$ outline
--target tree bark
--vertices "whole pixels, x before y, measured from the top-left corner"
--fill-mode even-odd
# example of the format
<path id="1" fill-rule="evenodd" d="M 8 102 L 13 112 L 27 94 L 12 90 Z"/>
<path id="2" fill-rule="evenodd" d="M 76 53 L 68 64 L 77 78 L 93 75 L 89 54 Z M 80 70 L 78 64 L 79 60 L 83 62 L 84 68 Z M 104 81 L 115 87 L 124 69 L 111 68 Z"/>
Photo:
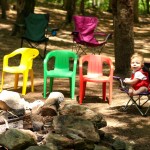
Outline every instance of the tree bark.
<path id="1" fill-rule="evenodd" d="M 6 12 L 8 4 L 7 0 L 0 0 L 1 7 L 2 13 L 1 19 L 2 17 L 2 19 L 6 19 L 7 17 Z"/>
<path id="2" fill-rule="evenodd" d="M 135 23 L 139 22 L 139 16 L 138 9 L 139 11 L 138 7 L 138 4 L 139 0 L 134 0 L 134 22 L 137 22 Z"/>
<path id="3" fill-rule="evenodd" d="M 114 21 L 114 39 L 115 57 L 115 72 L 118 74 L 122 74 L 127 75 L 128 72 L 130 68 L 130 58 L 131 56 L 134 52 L 134 44 L 133 25 L 133 4 L 134 0 L 113 0 L 112 4 Z"/>
<path id="4" fill-rule="evenodd" d="M 66 4 L 66 12 L 67 10 L 66 19 L 66 23 L 71 23 L 72 19 L 72 17 L 74 14 L 76 7 L 76 0 L 65 0 L 67 1 Z"/>

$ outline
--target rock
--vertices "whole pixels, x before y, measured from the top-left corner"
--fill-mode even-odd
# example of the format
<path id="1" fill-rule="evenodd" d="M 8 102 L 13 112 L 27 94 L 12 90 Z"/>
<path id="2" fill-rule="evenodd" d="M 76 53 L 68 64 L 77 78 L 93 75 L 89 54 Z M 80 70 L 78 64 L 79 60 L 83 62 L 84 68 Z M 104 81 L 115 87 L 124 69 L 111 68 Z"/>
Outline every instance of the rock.
<path id="1" fill-rule="evenodd" d="M 52 99 L 50 98 L 54 99 L 57 99 L 59 104 L 63 101 L 64 101 L 64 95 L 60 92 L 51 92 L 49 96 L 48 95 L 48 99 Z"/>
<path id="2" fill-rule="evenodd" d="M 39 146 L 31 146 L 28 148 L 24 150 L 50 150 L 47 146 L 43 145 Z"/>
<path id="3" fill-rule="evenodd" d="M 95 128 L 92 122 L 83 118 L 77 117 L 79 116 L 68 115 L 65 115 L 61 116 L 55 116 L 52 123 L 53 123 L 53 126 L 55 133 L 58 133 L 72 139 L 74 141 L 74 145 L 76 143 L 75 147 L 76 146 L 81 145 L 86 149 L 90 144 L 90 146 L 94 146 L 94 142 L 95 143 L 99 142 L 100 138 L 98 133 L 97 133 Z"/>
<path id="4" fill-rule="evenodd" d="M 11 129 L 10 129 L 6 131 L 1 134 L 0 135 L 0 146 L 1 144 L 4 148 L 5 147 L 10 150 L 22 150 L 30 146 L 37 145 L 36 138 L 35 134 L 32 132 L 28 130 L 18 129 L 13 128 Z"/>
<path id="5" fill-rule="evenodd" d="M 74 144 L 73 145 L 73 140 L 66 137 L 60 134 L 50 133 L 46 135 L 48 136 L 45 137 L 45 142 L 46 144 L 51 143 L 52 143 L 58 147 L 58 149 L 62 149 L 63 147 L 63 149 L 68 148 L 73 148 Z"/>
<path id="6" fill-rule="evenodd" d="M 78 116 L 87 120 L 92 121 L 96 128 L 99 129 L 103 127 L 107 126 L 107 123 L 104 118 L 102 114 L 98 113 L 96 113 L 92 110 L 87 107 L 77 104 L 65 104 L 64 106 L 59 112 L 60 115 L 71 115 Z"/>

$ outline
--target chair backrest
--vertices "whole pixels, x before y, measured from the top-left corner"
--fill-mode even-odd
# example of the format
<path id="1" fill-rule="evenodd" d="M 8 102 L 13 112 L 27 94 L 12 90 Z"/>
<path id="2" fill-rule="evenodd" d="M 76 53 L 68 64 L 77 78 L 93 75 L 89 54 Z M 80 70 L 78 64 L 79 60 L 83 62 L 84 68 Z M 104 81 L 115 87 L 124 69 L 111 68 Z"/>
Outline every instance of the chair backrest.
<path id="1" fill-rule="evenodd" d="M 96 17 L 80 16 L 73 16 L 74 25 L 75 27 L 75 31 L 79 32 L 79 36 L 75 36 L 75 39 L 74 40 L 78 42 L 83 41 L 88 42 L 92 41 L 92 40 L 94 37 L 94 31 L 97 26 L 98 22 L 98 19 Z"/>
<path id="2" fill-rule="evenodd" d="M 37 49 L 33 48 L 20 48 L 7 55 L 8 57 L 9 55 L 9 58 L 13 57 L 20 54 L 21 56 L 20 62 L 20 66 L 27 66 L 29 70 L 30 69 L 32 68 L 33 60 L 33 59 L 39 55 L 39 51 Z M 7 63 L 5 62 L 4 62 L 5 64 Z"/>
<path id="3" fill-rule="evenodd" d="M 48 62 L 49 59 L 53 57 L 55 58 L 54 69 L 57 69 L 55 70 L 59 69 L 69 71 L 70 67 L 70 60 L 72 57 L 75 61 L 76 59 L 76 64 L 77 62 L 77 57 L 76 53 L 68 50 L 55 50 L 53 51 L 52 51 L 47 54 L 45 59 L 44 60 L 45 63 Z"/>
<path id="4" fill-rule="evenodd" d="M 20 51 L 22 55 L 21 57 L 21 61 L 20 64 L 23 65 L 28 66 L 29 70 L 30 69 L 32 68 L 33 60 L 33 59 L 39 55 L 39 51 L 37 49 L 33 48 L 19 48 L 22 50 Z"/>
<path id="5" fill-rule="evenodd" d="M 110 68 L 112 67 L 110 67 L 112 64 L 112 62 L 110 58 L 105 56 L 100 55 L 96 55 L 88 54 L 90 55 L 85 55 L 80 58 L 82 60 L 78 63 L 83 64 L 85 62 L 87 62 L 88 63 L 87 72 L 88 75 L 96 74 L 101 76 L 102 74 L 103 76 L 103 69 L 104 63 L 108 64 Z M 111 69 L 109 70 L 111 71 Z"/>
<path id="6" fill-rule="evenodd" d="M 49 14 L 38 14 L 30 13 L 25 19 L 25 32 L 24 36 L 29 38 L 30 39 L 34 41 L 38 41 L 44 39 L 45 37 L 45 31 L 48 26 L 49 18 Z"/>
<path id="7" fill-rule="evenodd" d="M 149 79 L 150 82 L 150 63 L 144 63 L 143 71 L 148 73 Z"/>

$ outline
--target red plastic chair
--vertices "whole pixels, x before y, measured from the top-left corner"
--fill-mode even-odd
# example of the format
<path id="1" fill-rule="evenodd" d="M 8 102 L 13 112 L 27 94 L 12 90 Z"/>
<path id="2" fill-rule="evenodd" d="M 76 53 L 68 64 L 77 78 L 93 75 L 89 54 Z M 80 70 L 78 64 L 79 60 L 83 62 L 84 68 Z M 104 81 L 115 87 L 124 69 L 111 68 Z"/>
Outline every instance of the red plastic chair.
<path id="1" fill-rule="evenodd" d="M 79 91 L 79 103 L 82 104 L 82 102 L 85 96 L 86 83 L 89 82 L 95 82 L 102 83 L 103 99 L 104 100 L 106 101 L 106 83 L 109 83 L 109 95 L 108 102 L 110 105 L 112 100 L 112 96 L 113 78 L 113 72 L 114 72 L 112 60 L 108 57 L 100 55 L 96 55 L 88 54 L 90 55 L 85 55 L 80 58 L 79 61 L 79 77 L 80 81 L 79 86 L 80 86 Z M 104 68 L 104 63 L 108 64 L 109 68 L 109 74 L 108 76 L 103 74 Z M 87 68 L 83 67 L 86 62 L 88 63 Z M 86 73 L 83 72 L 85 71 Z"/>
<path id="2" fill-rule="evenodd" d="M 73 38 L 73 44 L 74 42 L 73 51 L 74 51 L 78 54 L 83 54 L 85 55 L 90 48 L 90 53 L 96 54 L 94 53 L 100 54 L 102 50 L 107 42 L 109 38 L 111 38 L 112 33 L 106 34 L 108 33 L 101 32 L 97 32 L 96 29 L 98 23 L 98 19 L 97 17 L 81 16 L 73 16 L 74 27 L 75 27 L 74 31 L 72 32 Z M 102 37 L 102 40 L 98 39 L 98 37 Z M 87 48 L 88 46 L 88 50 Z"/>

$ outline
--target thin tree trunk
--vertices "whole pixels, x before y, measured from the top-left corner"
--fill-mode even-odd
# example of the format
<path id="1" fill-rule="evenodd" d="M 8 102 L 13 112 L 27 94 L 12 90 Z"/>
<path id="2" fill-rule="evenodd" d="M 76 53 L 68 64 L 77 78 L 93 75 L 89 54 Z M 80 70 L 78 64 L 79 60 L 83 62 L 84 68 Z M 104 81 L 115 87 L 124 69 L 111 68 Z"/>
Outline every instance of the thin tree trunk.
<path id="1" fill-rule="evenodd" d="M 2 16 L 1 15 L 2 19 L 6 19 L 7 17 L 6 13 L 7 7 L 7 0 L 0 0 L 1 4 Z"/>
<path id="2" fill-rule="evenodd" d="M 27 0 L 17 0 L 17 15 L 16 19 L 15 24 L 12 30 L 12 35 L 16 35 L 17 33 L 18 31 L 19 33 L 19 28 L 24 24 L 25 18 L 26 17 L 30 14 L 28 13 L 34 13 L 35 1 L 36 0 L 29 0 L 31 1 Z"/>
<path id="3" fill-rule="evenodd" d="M 139 17 L 138 8 L 138 4 L 139 0 L 134 0 L 134 22 L 137 22 L 135 23 L 139 22 Z"/>

